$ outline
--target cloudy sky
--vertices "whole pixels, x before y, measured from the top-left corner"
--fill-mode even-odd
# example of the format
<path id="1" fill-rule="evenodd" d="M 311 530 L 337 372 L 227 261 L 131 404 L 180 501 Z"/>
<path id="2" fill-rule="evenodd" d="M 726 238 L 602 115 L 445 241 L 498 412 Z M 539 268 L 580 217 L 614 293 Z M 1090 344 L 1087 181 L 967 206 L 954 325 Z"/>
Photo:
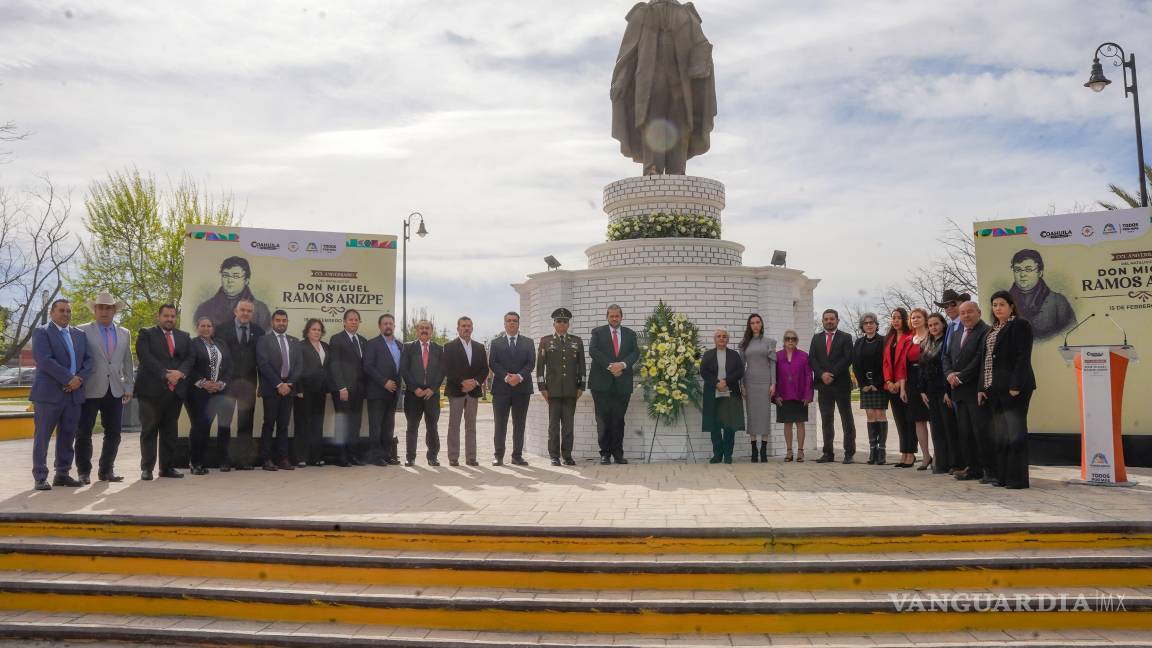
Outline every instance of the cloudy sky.
<path id="1" fill-rule="evenodd" d="M 409 260 L 409 302 L 445 318 L 469 311 L 482 334 L 498 330 L 500 313 L 519 304 L 510 284 L 545 268 L 541 258 L 552 253 L 568 268 L 586 267 L 584 249 L 603 240 L 607 217 L 599 210 L 603 185 L 640 172 L 610 137 L 608 83 L 630 0 L 562 3 L 521 1 L 151 2 L 4 0 L 0 4 L 0 122 L 13 121 L 31 134 L 0 169 L 0 184 L 21 188 L 42 174 L 71 189 L 78 206 L 90 181 L 131 164 L 164 180 L 187 173 L 241 200 L 247 226 L 399 233 L 402 218 L 416 209 L 426 215 L 430 236 L 413 244 Z M 1109 181 L 1135 187 L 1132 109 L 1117 82 L 1099 96 L 1083 88 L 1095 46 L 1107 40 L 1138 49 L 1152 27 L 1152 2 L 1051 0 L 1045 2 L 700 0 L 696 3 L 715 51 L 719 112 L 711 152 L 689 162 L 689 173 L 718 179 L 728 186 L 723 238 L 746 244 L 745 264 L 766 265 L 774 248 L 787 249 L 789 265 L 821 279 L 816 303 L 837 306 L 871 295 L 933 257 L 933 242 L 950 218 L 963 222 L 1065 211 L 1106 197 Z M 1152 51 L 1136 50 L 1139 61 L 1152 61 Z"/>

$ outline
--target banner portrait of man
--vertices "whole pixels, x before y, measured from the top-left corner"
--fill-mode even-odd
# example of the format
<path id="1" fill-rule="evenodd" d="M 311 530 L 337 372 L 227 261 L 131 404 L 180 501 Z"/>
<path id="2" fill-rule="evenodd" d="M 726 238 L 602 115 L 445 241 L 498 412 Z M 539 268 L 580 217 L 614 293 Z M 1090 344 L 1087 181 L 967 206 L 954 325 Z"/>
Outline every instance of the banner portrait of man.
<path id="1" fill-rule="evenodd" d="M 235 304 L 242 299 L 252 301 L 255 306 L 253 321 L 265 330 L 269 330 L 271 316 L 268 306 L 254 296 L 249 285 L 252 273 L 250 263 L 245 257 L 231 256 L 222 261 L 219 268 L 220 287 L 216 293 L 197 307 L 192 322 L 202 317 L 209 317 L 216 326 L 233 321 Z"/>
<path id="2" fill-rule="evenodd" d="M 1031 323 L 1036 340 L 1048 339 L 1070 328 L 1076 321 L 1075 313 L 1067 298 L 1061 293 L 1052 291 L 1044 280 L 1044 262 L 1040 253 L 1033 249 L 1021 249 L 1014 254 L 1010 263 L 1013 279 L 1013 284 L 1009 291 L 1016 303 L 1019 316 Z"/>

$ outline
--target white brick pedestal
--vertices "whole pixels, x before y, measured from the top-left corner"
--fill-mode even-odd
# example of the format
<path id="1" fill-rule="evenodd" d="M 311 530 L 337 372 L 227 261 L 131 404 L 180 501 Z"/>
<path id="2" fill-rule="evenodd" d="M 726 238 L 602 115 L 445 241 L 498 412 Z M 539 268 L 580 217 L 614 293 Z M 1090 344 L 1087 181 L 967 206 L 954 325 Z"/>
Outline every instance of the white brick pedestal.
<path id="1" fill-rule="evenodd" d="M 720 327 L 728 329 L 735 343 L 741 338 L 748 314 L 760 312 L 769 335 L 779 340 L 789 327 L 806 334 L 814 322 L 813 291 L 818 282 L 799 270 L 777 267 L 746 267 L 740 264 L 744 247 L 738 243 L 713 239 L 666 238 L 616 241 L 594 245 L 586 251 L 589 267 L 585 270 L 560 270 L 529 275 L 526 282 L 514 285 L 521 302 L 522 331 L 536 340 L 552 331 L 551 311 L 562 306 L 572 310 L 571 333 L 581 336 L 588 345 L 591 329 L 604 323 L 606 306 L 616 302 L 624 310 L 624 324 L 642 334 L 643 322 L 661 299 L 700 327 L 701 344 L 711 348 L 712 331 Z M 701 213 L 714 207 L 717 220 L 724 205 L 723 185 L 715 180 L 685 176 L 650 176 L 613 182 L 605 190 L 605 211 L 613 218 L 632 213 L 648 213 L 653 205 L 674 205 L 659 209 L 679 213 Z M 646 458 L 655 423 L 648 418 L 641 389 L 638 384 L 626 419 L 625 452 L 630 461 Z M 578 459 L 597 459 L 599 452 L 591 395 L 586 393 L 577 405 L 574 456 Z M 659 428 L 653 460 L 681 460 L 689 458 L 684 424 Z M 529 410 L 527 444 L 531 453 L 547 456 L 547 404 L 537 395 Z M 690 407 L 687 420 L 695 461 L 706 460 L 712 454 L 709 436 L 700 430 L 700 412 Z M 769 454 L 782 455 L 784 445 L 780 426 L 774 424 Z M 735 457 L 747 460 L 750 451 L 747 435 L 738 435 Z M 641 204 L 646 212 L 627 212 Z"/>

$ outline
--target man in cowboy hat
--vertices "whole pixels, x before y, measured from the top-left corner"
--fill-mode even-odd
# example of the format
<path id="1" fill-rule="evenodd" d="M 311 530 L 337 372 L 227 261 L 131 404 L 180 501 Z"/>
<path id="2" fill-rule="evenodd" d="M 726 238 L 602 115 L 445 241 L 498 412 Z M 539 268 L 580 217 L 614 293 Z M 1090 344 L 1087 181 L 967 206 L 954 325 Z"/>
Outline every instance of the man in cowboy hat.
<path id="1" fill-rule="evenodd" d="M 945 472 L 952 472 L 963 468 L 959 454 L 960 430 L 955 407 L 951 399 L 951 388 L 947 385 L 945 397 L 946 408 L 943 423 L 943 430 L 947 451 L 941 456 L 938 448 L 934 471 Z M 963 329 L 959 316 L 960 305 L 971 300 L 971 293 L 960 293 L 950 288 L 943 291 L 942 299 L 934 304 L 943 310 L 948 322 L 945 332 L 943 353 L 947 356 L 955 334 L 959 335 Z"/>
<path id="2" fill-rule="evenodd" d="M 77 328 L 86 335 L 88 346 L 92 351 L 93 372 L 84 385 L 86 399 L 82 405 L 75 446 L 75 460 L 80 482 L 90 484 L 93 452 L 92 434 L 98 413 L 103 429 L 103 442 L 98 465 L 98 479 L 102 481 L 118 482 L 124 479 L 114 473 L 114 464 L 121 437 L 123 408 L 132 398 L 134 379 L 130 332 L 114 323 L 114 317 L 127 305 L 107 292 L 101 292 L 89 305 L 96 319 Z"/>

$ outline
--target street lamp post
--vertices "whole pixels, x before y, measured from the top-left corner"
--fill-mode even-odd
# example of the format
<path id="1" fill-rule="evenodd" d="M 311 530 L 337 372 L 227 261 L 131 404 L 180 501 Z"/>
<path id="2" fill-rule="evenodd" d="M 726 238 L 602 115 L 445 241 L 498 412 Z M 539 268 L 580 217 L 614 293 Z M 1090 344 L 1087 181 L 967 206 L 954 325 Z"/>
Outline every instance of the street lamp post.
<path id="1" fill-rule="evenodd" d="M 48 302 L 50 295 L 48 290 L 41 290 L 42 308 L 42 318 L 41 325 L 46 325 L 48 321 L 49 310 L 48 307 Z"/>
<path id="2" fill-rule="evenodd" d="M 1124 50 L 1117 43 L 1107 42 L 1100 45 L 1096 50 L 1089 80 L 1084 85 L 1095 92 L 1100 92 L 1112 82 L 1104 76 L 1100 56 L 1116 59 L 1113 66 L 1121 67 L 1124 80 L 1125 97 L 1132 96 L 1135 116 L 1136 139 L 1141 206 L 1148 207 L 1148 197 L 1142 141 L 1142 136 L 1135 61 L 1134 54 L 1129 55 L 1126 62 Z"/>
<path id="3" fill-rule="evenodd" d="M 410 242 L 412 218 L 419 217 L 419 222 L 416 234 L 422 238 L 428 234 L 422 214 L 418 212 L 413 212 L 404 220 L 403 227 L 403 238 L 404 244 L 402 258 L 402 297 L 401 328 L 403 340 L 407 342 L 407 311 L 406 307 L 407 277 L 406 265 L 407 250 Z"/>

